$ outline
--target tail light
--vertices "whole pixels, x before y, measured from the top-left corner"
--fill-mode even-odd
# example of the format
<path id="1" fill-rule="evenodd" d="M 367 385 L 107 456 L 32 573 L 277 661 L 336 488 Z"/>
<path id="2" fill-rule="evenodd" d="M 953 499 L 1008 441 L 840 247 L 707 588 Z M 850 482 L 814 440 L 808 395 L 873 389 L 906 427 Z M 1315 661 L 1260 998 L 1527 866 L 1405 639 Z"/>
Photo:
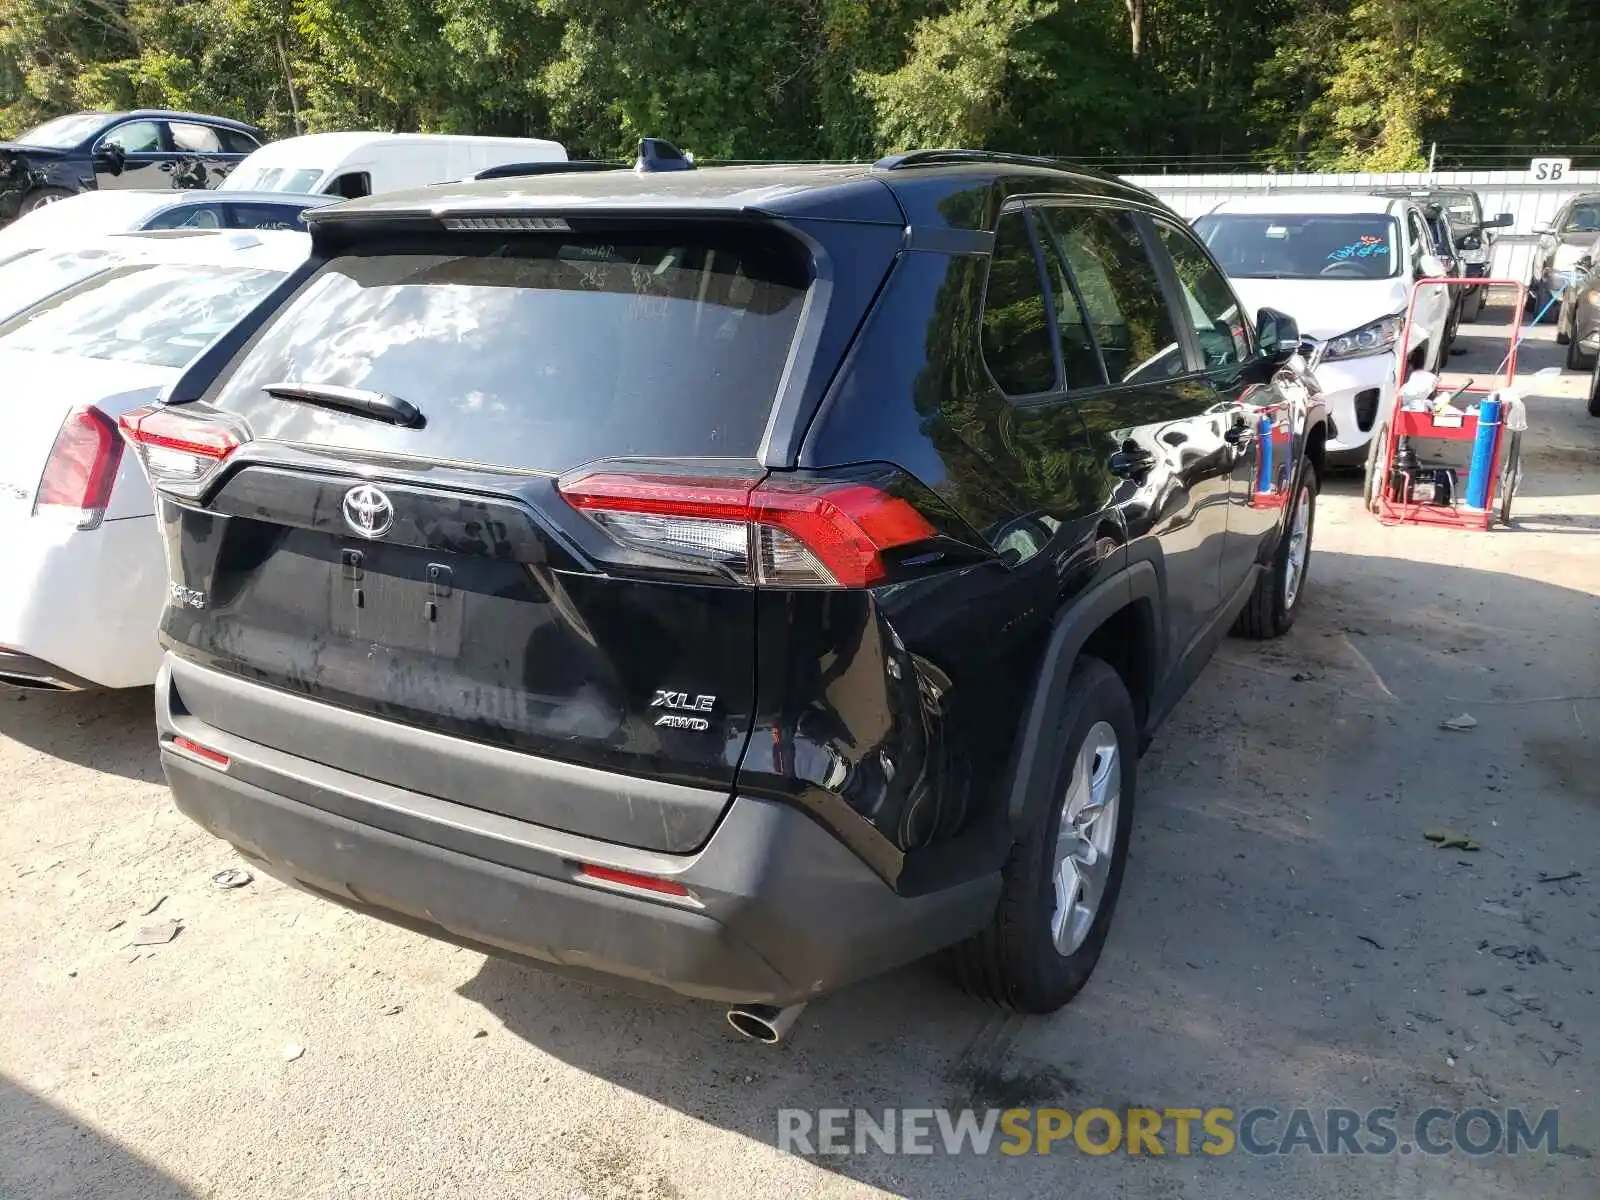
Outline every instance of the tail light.
<path id="1" fill-rule="evenodd" d="M 118 422 L 123 436 L 136 449 L 153 486 L 165 484 L 192 485 L 202 481 L 247 439 L 246 435 L 227 421 L 208 415 L 192 415 L 179 408 L 152 405 L 125 413 Z"/>
<path id="2" fill-rule="evenodd" d="M 111 496 L 121 458 L 122 445 L 111 419 L 95 407 L 81 406 L 72 410 L 64 420 L 54 442 L 37 490 L 33 511 L 35 515 L 60 514 L 73 522 L 78 530 L 91 530 L 100 525 Z"/>
<path id="3" fill-rule="evenodd" d="M 936 538 L 939 532 L 916 506 L 901 496 L 867 482 L 770 477 L 763 480 L 623 472 L 602 469 L 557 483 L 562 496 L 621 545 L 709 568 L 737 582 L 787 587 L 860 588 L 884 581 L 890 573 L 885 554 Z"/>

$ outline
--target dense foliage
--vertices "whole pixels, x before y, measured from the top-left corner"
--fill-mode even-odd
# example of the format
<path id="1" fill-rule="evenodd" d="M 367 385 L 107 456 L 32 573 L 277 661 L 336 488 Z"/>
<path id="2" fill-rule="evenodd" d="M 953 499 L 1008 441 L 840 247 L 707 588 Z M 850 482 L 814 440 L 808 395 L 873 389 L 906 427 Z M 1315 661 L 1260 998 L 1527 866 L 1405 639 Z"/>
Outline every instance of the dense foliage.
<path id="1" fill-rule="evenodd" d="M 1583 0 L 0 0 L 0 136 L 67 109 L 160 105 L 216 112 L 256 121 L 277 135 L 338 127 L 553 135 L 581 154 L 623 154 L 642 133 L 670 137 L 704 158 L 856 158 L 911 145 L 964 145 L 1151 162 L 1205 155 L 1220 164 L 1399 169 L 1421 165 L 1432 142 L 1456 158 L 1514 157 L 1532 146 L 1600 147 L 1600 3 Z"/>

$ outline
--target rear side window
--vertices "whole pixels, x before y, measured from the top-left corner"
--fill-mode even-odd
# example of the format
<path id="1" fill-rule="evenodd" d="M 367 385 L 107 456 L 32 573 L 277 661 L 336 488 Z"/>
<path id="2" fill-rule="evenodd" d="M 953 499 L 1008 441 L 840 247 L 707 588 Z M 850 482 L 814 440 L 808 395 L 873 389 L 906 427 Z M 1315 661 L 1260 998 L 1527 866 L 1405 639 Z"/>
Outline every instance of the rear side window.
<path id="1" fill-rule="evenodd" d="M 227 207 L 231 217 L 229 227 L 253 229 L 303 230 L 305 226 L 301 219 L 302 207 L 296 204 L 248 203 L 232 203 Z"/>
<path id="2" fill-rule="evenodd" d="M 348 199 L 360 198 L 372 194 L 371 181 L 369 172 L 360 171 L 341 174 L 324 189 L 326 193 Z"/>
<path id="3" fill-rule="evenodd" d="M 216 404 L 246 417 L 257 436 L 557 472 L 606 456 L 755 456 L 794 340 L 810 279 L 810 258 L 797 243 L 773 229 L 695 226 L 630 236 L 454 234 L 404 250 L 333 258 L 299 292 L 210 394 Z M 409 430 L 273 398 L 261 389 L 279 382 L 332 384 L 390 393 L 419 406 L 426 425 Z"/>
<path id="4" fill-rule="evenodd" d="M 185 264 L 132 264 L 112 269 L 55 295 L 0 325 L 0 351 L 18 350 L 180 368 L 188 365 L 208 344 L 244 317 L 283 277 L 279 271 Z"/>
<path id="5" fill-rule="evenodd" d="M 1054 390 L 1056 374 L 1048 312 L 1040 270 L 1024 213 L 1015 212 L 1002 216 L 998 224 L 985 293 L 982 323 L 983 358 L 996 382 L 1008 395 L 1027 395 Z"/>
<path id="6" fill-rule="evenodd" d="M 241 131 L 218 127 L 216 131 L 225 152 L 235 154 L 249 154 L 260 148 L 259 144 L 253 137 Z"/>
<path id="7" fill-rule="evenodd" d="M 1099 345 L 1111 384 L 1154 382 L 1186 374 L 1187 364 L 1162 287 L 1139 233 L 1129 213 L 1087 208 L 1050 207 L 1043 210 L 1048 226 L 1077 283 L 1087 317 Z"/>
<path id="8" fill-rule="evenodd" d="M 212 127 L 196 123 L 173 121 L 168 124 L 175 150 L 190 152 L 213 153 L 221 151 L 222 145 L 218 131 Z"/>

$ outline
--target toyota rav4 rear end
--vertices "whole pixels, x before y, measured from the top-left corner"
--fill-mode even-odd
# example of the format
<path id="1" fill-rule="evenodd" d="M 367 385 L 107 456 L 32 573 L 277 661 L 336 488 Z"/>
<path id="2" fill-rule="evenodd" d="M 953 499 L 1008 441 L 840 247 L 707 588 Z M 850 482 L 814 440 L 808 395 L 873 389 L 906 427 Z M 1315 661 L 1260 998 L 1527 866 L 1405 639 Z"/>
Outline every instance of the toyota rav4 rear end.
<path id="1" fill-rule="evenodd" d="M 359 202 L 313 215 L 315 253 L 272 312 L 202 358 L 167 399 L 121 422 L 156 488 L 172 586 L 160 633 L 168 652 L 156 695 L 162 761 L 180 809 L 277 876 L 335 901 L 441 937 L 577 972 L 631 979 L 726 1003 L 786 1004 L 932 951 L 983 926 L 995 908 L 995 872 L 919 888 L 902 871 L 939 747 L 938 686 L 882 616 L 873 591 L 983 554 L 982 544 L 915 478 L 876 461 L 826 471 L 793 469 L 799 437 L 901 252 L 907 223 L 888 187 L 849 169 L 814 196 L 776 171 L 663 184 L 595 176 L 474 184 Z"/>

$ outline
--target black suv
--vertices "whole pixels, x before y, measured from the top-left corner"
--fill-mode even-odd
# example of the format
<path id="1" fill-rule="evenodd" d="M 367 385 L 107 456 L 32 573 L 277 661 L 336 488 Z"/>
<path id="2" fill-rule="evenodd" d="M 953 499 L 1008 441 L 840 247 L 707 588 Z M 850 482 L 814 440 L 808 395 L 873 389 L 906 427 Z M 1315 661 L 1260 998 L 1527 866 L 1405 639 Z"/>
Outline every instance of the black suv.
<path id="1" fill-rule="evenodd" d="M 168 402 L 123 418 L 158 493 L 172 586 L 160 633 L 169 652 L 155 692 L 162 761 L 180 809 L 277 876 L 342 904 L 460 943 L 593 976 L 630 978 L 728 1004 L 743 1031 L 775 1039 L 794 1004 L 941 949 L 973 990 L 1030 1013 L 1057 1009 L 1085 983 L 1107 934 L 1127 852 L 1138 754 L 1230 627 L 1264 638 L 1288 628 L 1303 594 L 1327 421 L 1298 366 L 1293 322 L 1269 311 L 1257 329 L 1189 228 L 1145 191 L 1040 160 L 922 151 L 866 165 L 723 168 L 668 174 L 597 172 L 446 185 L 310 211 L 312 262 L 177 382 Z"/>

